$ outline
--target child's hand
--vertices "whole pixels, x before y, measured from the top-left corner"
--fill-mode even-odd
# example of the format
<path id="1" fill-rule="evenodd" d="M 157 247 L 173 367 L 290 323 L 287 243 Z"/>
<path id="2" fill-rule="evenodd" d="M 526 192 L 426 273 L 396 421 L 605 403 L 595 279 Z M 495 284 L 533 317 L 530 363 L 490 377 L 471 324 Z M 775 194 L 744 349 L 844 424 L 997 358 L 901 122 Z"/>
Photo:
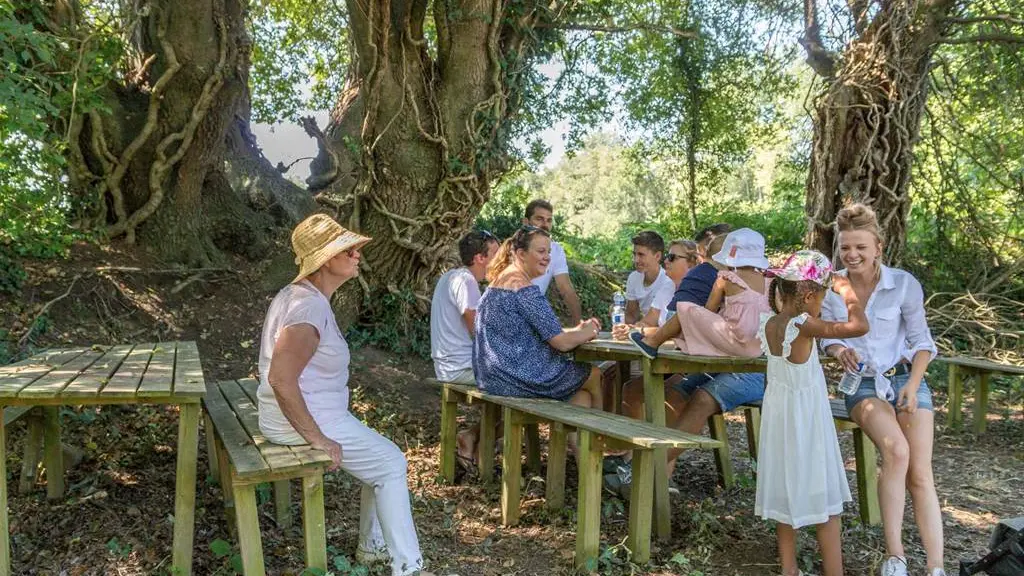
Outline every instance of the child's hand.
<path id="1" fill-rule="evenodd" d="M 856 295 L 851 283 L 847 277 L 838 275 L 834 275 L 832 281 L 832 290 L 837 294 L 843 297 L 844 301 L 856 300 Z"/>

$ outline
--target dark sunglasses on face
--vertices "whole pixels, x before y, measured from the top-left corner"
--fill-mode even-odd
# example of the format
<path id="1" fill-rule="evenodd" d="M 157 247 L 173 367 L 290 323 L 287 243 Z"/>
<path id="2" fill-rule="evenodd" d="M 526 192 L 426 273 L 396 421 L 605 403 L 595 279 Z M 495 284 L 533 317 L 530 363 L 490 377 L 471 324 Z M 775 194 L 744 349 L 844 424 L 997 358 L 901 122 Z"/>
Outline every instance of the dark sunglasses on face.
<path id="1" fill-rule="evenodd" d="M 684 259 L 687 257 L 679 254 L 669 253 L 664 258 L 666 262 L 673 262 L 678 259 Z"/>

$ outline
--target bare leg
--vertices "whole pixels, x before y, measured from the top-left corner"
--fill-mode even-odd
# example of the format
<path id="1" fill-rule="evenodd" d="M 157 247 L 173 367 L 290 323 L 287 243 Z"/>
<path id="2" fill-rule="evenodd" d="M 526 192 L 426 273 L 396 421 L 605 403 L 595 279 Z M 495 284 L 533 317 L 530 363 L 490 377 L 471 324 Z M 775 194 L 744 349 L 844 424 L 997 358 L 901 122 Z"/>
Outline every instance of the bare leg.
<path id="1" fill-rule="evenodd" d="M 839 516 L 831 516 L 827 522 L 817 525 L 817 538 L 823 561 L 823 570 L 824 576 L 843 576 L 841 533 L 841 522 Z"/>
<path id="2" fill-rule="evenodd" d="M 593 367 L 589 376 L 584 383 L 580 391 L 586 391 L 589 395 L 589 404 L 577 404 L 599 410 L 603 410 L 603 391 L 602 380 L 603 374 L 597 367 Z M 574 397 L 569 401 L 575 404 L 577 402 L 573 402 Z"/>
<path id="3" fill-rule="evenodd" d="M 902 540 L 902 525 L 905 507 L 906 486 L 909 463 L 909 446 L 897 419 L 893 408 L 888 402 L 875 398 L 870 398 L 857 404 L 852 411 L 851 417 L 865 432 L 882 454 L 882 465 L 878 486 L 879 500 L 882 516 L 884 537 L 888 556 L 905 556 Z"/>
<path id="4" fill-rule="evenodd" d="M 776 527 L 777 541 L 777 545 L 783 576 L 796 576 L 800 573 L 797 561 L 796 530 L 790 525 L 781 523 L 777 523 Z"/>
<path id="5" fill-rule="evenodd" d="M 476 447 L 480 433 L 480 424 L 475 424 L 469 428 L 458 433 L 457 438 L 457 451 L 460 457 L 471 462 L 475 459 Z"/>
<path id="6" fill-rule="evenodd" d="M 641 377 L 634 377 L 625 386 L 623 392 L 623 415 L 640 420 L 645 419 L 643 381 Z M 666 379 L 665 396 L 666 426 L 674 429 L 682 417 L 683 411 L 688 398 L 672 388 L 672 382 L 679 379 L 681 375 L 672 375 Z"/>
<path id="7" fill-rule="evenodd" d="M 721 411 L 717 401 L 708 393 L 702 389 L 697 389 L 685 405 L 678 423 L 675 427 L 684 432 L 699 434 L 710 416 Z M 670 479 L 673 473 L 676 460 L 684 450 L 680 449 L 673 449 L 668 451 L 668 472 Z"/>
<path id="8" fill-rule="evenodd" d="M 902 412 L 897 415 L 898 420 L 909 445 L 909 466 L 906 485 L 911 494 L 914 513 L 927 558 L 927 569 L 944 568 L 943 529 L 940 507 L 936 491 L 932 470 L 933 429 L 934 417 L 933 411 L 918 409 L 913 415 Z"/>

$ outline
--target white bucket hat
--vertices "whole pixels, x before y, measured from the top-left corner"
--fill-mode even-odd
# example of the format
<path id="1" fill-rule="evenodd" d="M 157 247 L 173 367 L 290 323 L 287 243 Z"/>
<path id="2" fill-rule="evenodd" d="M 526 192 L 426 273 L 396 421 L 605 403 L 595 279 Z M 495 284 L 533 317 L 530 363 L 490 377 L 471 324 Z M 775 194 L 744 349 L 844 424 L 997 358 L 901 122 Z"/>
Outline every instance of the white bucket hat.
<path id="1" fill-rule="evenodd" d="M 763 270 L 769 268 L 770 264 L 765 255 L 765 239 L 761 234 L 749 228 L 743 228 L 730 232 L 726 237 L 722 249 L 711 258 L 717 262 L 735 268 L 747 266 Z"/>

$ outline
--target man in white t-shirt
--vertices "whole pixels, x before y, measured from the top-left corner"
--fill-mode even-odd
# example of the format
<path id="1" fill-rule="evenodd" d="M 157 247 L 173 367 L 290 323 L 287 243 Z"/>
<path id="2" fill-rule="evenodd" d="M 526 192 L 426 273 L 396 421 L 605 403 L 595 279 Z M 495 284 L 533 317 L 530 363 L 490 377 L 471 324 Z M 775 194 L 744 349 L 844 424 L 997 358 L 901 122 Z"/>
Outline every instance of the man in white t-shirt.
<path id="1" fill-rule="evenodd" d="M 471 231 L 459 241 L 459 255 L 463 266 L 446 272 L 439 278 L 432 296 L 430 321 L 431 335 L 431 353 L 437 378 L 442 381 L 473 385 L 475 381 L 472 366 L 472 340 L 475 328 L 476 309 L 480 298 L 479 282 L 484 278 L 488 264 L 497 252 L 499 242 L 491 233 L 484 231 Z"/>
<path id="2" fill-rule="evenodd" d="M 632 238 L 634 271 L 627 278 L 625 298 L 626 302 L 625 319 L 627 324 L 635 324 L 647 315 L 651 308 L 656 304 L 663 308 L 669 301 L 657 302 L 660 296 L 668 295 L 669 300 L 675 289 L 675 285 L 661 265 L 664 248 L 664 239 L 656 232 L 648 230 L 639 233 Z"/>
<path id="3" fill-rule="evenodd" d="M 582 311 L 579 299 L 570 279 L 568 266 L 565 252 L 559 243 L 552 240 L 551 245 L 550 263 L 544 274 L 532 280 L 540 289 L 546 295 L 552 279 L 568 310 L 570 315 L 570 325 L 578 325 L 582 316 Z M 544 230 L 550 233 L 553 225 L 553 207 L 547 200 L 537 199 L 527 204 L 522 222 L 524 226 L 533 226 Z"/>

